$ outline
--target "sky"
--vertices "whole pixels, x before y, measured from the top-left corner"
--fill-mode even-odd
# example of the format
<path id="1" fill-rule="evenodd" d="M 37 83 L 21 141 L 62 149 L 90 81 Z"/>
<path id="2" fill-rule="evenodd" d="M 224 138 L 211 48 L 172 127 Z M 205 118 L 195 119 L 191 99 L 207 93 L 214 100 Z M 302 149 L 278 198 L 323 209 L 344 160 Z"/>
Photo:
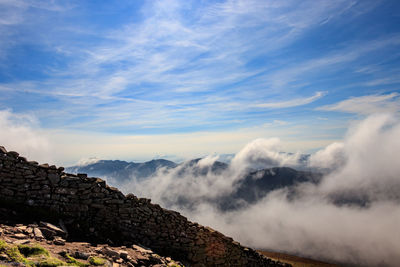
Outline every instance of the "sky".
<path id="1" fill-rule="evenodd" d="M 188 0 L 144 1 L 40 1 L 0 0 L 0 144 L 33 159 L 67 165 L 84 158 L 95 157 L 106 159 L 145 160 L 160 157 L 171 159 L 190 158 L 212 154 L 234 153 L 254 139 L 277 137 L 285 142 L 284 151 L 310 153 L 344 138 L 349 125 L 374 113 L 391 113 L 398 116 L 400 108 L 400 1 L 339 0 L 335 1 L 266 1 L 192 1 Z"/>

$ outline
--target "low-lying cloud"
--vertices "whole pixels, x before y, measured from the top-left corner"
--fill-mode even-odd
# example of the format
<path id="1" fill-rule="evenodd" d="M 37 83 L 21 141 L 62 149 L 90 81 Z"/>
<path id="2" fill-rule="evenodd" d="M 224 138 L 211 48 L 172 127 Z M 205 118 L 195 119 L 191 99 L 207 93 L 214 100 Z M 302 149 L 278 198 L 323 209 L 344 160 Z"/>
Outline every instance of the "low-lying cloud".
<path id="1" fill-rule="evenodd" d="M 6 149 L 10 151 L 12 150 L 17 151 L 28 158 L 37 160 L 43 162 L 47 162 L 51 154 L 51 146 L 47 138 L 43 136 L 43 131 L 38 127 L 38 123 L 34 116 L 23 114 L 14 113 L 9 110 L 0 110 L 0 144 L 6 147 Z"/>
<path id="2" fill-rule="evenodd" d="M 308 160 L 308 165 L 316 170 L 323 170 L 327 172 L 319 183 L 301 183 L 290 188 L 283 188 L 273 191 L 254 204 L 247 204 L 236 210 L 222 211 L 213 203 L 215 199 L 234 192 L 244 173 L 253 167 L 294 166 L 299 162 L 300 154 L 290 154 L 280 153 L 279 139 L 259 139 L 249 144 L 236 154 L 228 168 L 213 170 L 218 157 L 212 156 L 195 163 L 181 165 L 173 169 L 161 169 L 152 177 L 142 180 L 134 180 L 120 186 L 125 189 L 125 193 L 131 192 L 143 197 L 148 197 L 167 208 L 177 209 L 192 220 L 211 226 L 249 246 L 261 249 L 277 250 L 317 258 L 366 266 L 395 266 L 400 260 L 400 233 L 398 229 L 400 222 L 400 166 L 397 155 L 400 151 L 400 123 L 398 118 L 389 114 L 380 114 L 371 116 L 351 127 L 342 143 L 334 143 L 312 155 Z"/>

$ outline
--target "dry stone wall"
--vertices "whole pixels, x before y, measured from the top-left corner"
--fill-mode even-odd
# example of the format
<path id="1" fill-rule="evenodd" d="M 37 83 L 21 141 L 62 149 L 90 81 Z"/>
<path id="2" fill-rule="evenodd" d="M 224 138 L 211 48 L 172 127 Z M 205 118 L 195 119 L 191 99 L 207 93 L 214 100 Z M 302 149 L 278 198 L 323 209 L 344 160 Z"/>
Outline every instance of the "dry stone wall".
<path id="1" fill-rule="evenodd" d="M 147 246 L 162 255 L 169 255 L 195 266 L 284 266 L 262 256 L 252 249 L 243 247 L 232 239 L 212 229 L 191 222 L 177 212 L 164 209 L 155 204 L 151 204 L 149 199 L 138 198 L 130 193 L 126 196 L 117 189 L 106 185 L 105 181 L 98 178 L 90 178 L 83 174 L 74 175 L 65 173 L 63 168 L 44 164 L 40 165 L 36 162 L 27 160 L 16 152 L 7 152 L 4 147 L 0 147 L 0 199 L 29 207 L 33 209 L 45 209 L 54 216 L 61 218 L 69 231 L 90 238 L 112 242 L 137 243 Z"/>

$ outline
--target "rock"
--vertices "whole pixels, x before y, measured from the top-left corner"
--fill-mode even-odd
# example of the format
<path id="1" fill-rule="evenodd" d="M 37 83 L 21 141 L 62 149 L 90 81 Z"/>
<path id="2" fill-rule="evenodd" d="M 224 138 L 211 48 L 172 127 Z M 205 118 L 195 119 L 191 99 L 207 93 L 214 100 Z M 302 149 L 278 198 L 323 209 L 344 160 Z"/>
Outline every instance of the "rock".
<path id="1" fill-rule="evenodd" d="M 16 226 L 15 229 L 19 232 L 25 232 L 27 228 L 27 226 Z"/>
<path id="2" fill-rule="evenodd" d="M 7 150 L 2 146 L 0 146 L 0 153 L 2 154 L 6 154 L 7 152 Z"/>
<path id="3" fill-rule="evenodd" d="M 58 174 L 54 173 L 50 173 L 49 175 L 48 173 L 48 177 L 50 181 L 53 185 L 58 183 L 60 180 L 60 176 Z"/>
<path id="4" fill-rule="evenodd" d="M 133 245 L 132 247 L 133 249 L 138 251 L 144 254 L 148 254 L 153 253 L 150 249 L 137 245 Z"/>
<path id="5" fill-rule="evenodd" d="M 107 247 L 104 247 L 101 251 L 103 254 L 112 258 L 117 258 L 117 260 L 120 256 L 121 255 L 117 252 Z"/>
<path id="6" fill-rule="evenodd" d="M 65 231 L 58 227 L 52 224 L 45 222 L 40 222 L 41 229 L 45 229 L 50 230 L 50 231 L 56 233 L 52 236 L 56 235 L 61 237 L 66 238 L 67 234 Z"/>
<path id="7" fill-rule="evenodd" d="M 86 260 L 88 259 L 90 255 L 86 253 L 78 251 L 77 250 L 74 254 L 75 258 L 79 259 Z"/>
<path id="8" fill-rule="evenodd" d="M 64 245 L 65 245 L 65 243 L 66 241 L 60 237 L 55 237 L 54 241 L 52 242 L 56 245 L 61 245 L 59 246 Z"/>
<path id="9" fill-rule="evenodd" d="M 119 255 L 122 259 L 127 260 L 128 254 L 128 252 L 123 250 L 119 250 L 121 251 L 118 251 Z"/>
<path id="10" fill-rule="evenodd" d="M 4 253 L 0 253 L 0 261 L 5 261 L 5 262 L 9 261 L 9 259 L 8 255 Z"/>
<path id="11" fill-rule="evenodd" d="M 40 230 L 45 238 L 49 240 L 53 240 L 56 235 L 56 232 L 45 227 L 39 227 Z"/>
<path id="12" fill-rule="evenodd" d="M 18 158 L 19 155 L 20 154 L 14 151 L 10 151 L 6 153 L 8 154 L 6 155 L 13 157 L 14 158 Z"/>
<path id="13" fill-rule="evenodd" d="M 36 238 L 40 240 L 40 239 L 44 239 L 44 237 L 40 229 L 36 227 L 34 227 L 33 231 Z"/>
<path id="14" fill-rule="evenodd" d="M 20 245 L 25 244 L 29 244 L 31 241 L 27 239 L 20 239 L 22 240 L 17 240 L 13 242 L 13 244 Z"/>
<path id="15" fill-rule="evenodd" d="M 28 237 L 26 235 L 21 233 L 16 233 L 18 234 L 14 234 L 12 237 L 19 239 L 25 239 Z"/>

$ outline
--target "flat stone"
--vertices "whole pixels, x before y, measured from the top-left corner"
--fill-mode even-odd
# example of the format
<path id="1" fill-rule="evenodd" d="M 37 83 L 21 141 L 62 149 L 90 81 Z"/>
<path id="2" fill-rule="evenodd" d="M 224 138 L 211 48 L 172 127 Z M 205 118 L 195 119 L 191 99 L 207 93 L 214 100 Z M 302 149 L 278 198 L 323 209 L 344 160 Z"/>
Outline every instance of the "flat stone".
<path id="1" fill-rule="evenodd" d="M 36 227 L 34 227 L 33 231 L 36 238 L 39 239 L 44 239 L 44 237 L 40 229 Z"/>
<path id="2" fill-rule="evenodd" d="M 153 251 L 147 248 L 140 246 L 136 245 L 132 245 L 132 247 L 133 249 L 145 254 L 146 253 L 153 253 Z"/>
<path id="3" fill-rule="evenodd" d="M 56 235 L 56 232 L 45 227 L 39 227 L 40 230 L 45 238 L 49 240 L 53 240 Z"/>
<path id="4" fill-rule="evenodd" d="M 55 245 L 61 245 L 59 246 L 64 245 L 65 245 L 65 242 L 67 242 L 63 239 L 59 237 L 56 237 L 53 242 Z"/>
<path id="5" fill-rule="evenodd" d="M 16 233 L 18 234 L 14 234 L 13 237 L 19 239 L 25 239 L 28 237 L 26 235 L 21 233 Z"/>
<path id="6" fill-rule="evenodd" d="M 23 239 L 21 240 L 17 240 L 13 242 L 13 244 L 20 245 L 25 244 L 29 244 L 31 241 L 27 239 Z"/>
<path id="7" fill-rule="evenodd" d="M 58 227 L 52 224 L 45 222 L 41 222 L 39 223 L 42 228 L 47 228 L 49 230 L 56 233 L 54 234 L 62 237 L 66 237 L 67 233 L 65 231 Z M 44 229 L 40 229 L 42 230 Z"/>

